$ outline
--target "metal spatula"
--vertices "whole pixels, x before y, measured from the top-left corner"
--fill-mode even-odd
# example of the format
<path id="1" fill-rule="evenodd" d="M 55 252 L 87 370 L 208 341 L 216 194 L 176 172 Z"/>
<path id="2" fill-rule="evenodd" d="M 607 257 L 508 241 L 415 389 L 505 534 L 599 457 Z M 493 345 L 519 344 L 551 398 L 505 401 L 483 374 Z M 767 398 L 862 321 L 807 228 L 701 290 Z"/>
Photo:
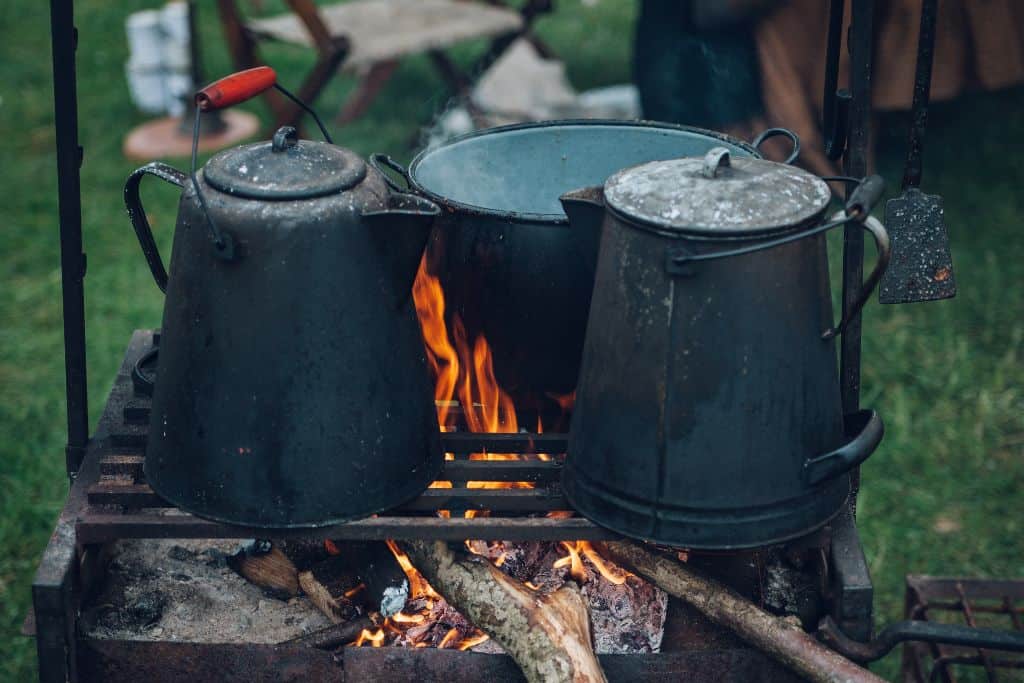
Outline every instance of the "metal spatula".
<path id="1" fill-rule="evenodd" d="M 919 188 L 922 174 L 922 155 L 927 116 L 935 38 L 937 0 L 923 0 L 914 89 L 909 144 L 901 195 L 886 202 L 885 225 L 891 237 L 892 258 L 880 284 L 879 299 L 881 303 L 909 303 L 945 299 L 955 296 L 956 288 L 947 231 L 945 225 L 941 196 L 924 194 Z"/>

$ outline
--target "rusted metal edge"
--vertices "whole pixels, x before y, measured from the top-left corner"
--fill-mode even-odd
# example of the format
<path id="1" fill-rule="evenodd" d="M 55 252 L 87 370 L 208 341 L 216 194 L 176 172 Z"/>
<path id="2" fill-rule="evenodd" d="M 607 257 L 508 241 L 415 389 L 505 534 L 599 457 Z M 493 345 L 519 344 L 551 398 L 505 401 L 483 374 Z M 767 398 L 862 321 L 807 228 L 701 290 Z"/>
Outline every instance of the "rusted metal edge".
<path id="1" fill-rule="evenodd" d="M 832 521 L 832 540 L 830 562 L 831 572 L 832 616 L 844 633 L 857 640 L 866 641 L 871 638 L 873 625 L 873 587 L 868 566 L 851 509 L 846 508 Z"/>
<path id="2" fill-rule="evenodd" d="M 403 512 L 433 512 L 444 509 L 483 510 L 524 513 L 569 510 L 569 504 L 557 488 L 521 488 L 499 489 L 454 487 L 428 489 L 415 499 L 394 509 Z M 91 485 L 87 491 L 88 503 L 93 506 L 121 506 L 129 508 L 174 508 L 146 484 L 132 484 L 120 483 L 110 480 Z"/>
<path id="3" fill-rule="evenodd" d="M 549 482 L 557 481 L 561 475 L 562 460 L 542 460 L 455 460 L 445 462 L 439 480 L 444 481 L 487 481 L 491 482 L 506 481 Z M 102 456 L 100 464 L 101 477 L 132 477 L 139 483 L 144 478 L 143 469 L 144 457 L 139 454 L 111 454 Z"/>
<path id="4" fill-rule="evenodd" d="M 330 538 L 336 540 L 433 539 L 456 541 L 475 539 L 518 541 L 565 540 L 614 540 L 620 536 L 583 518 L 511 517 L 442 518 L 438 517 L 377 517 L 313 529 L 285 530 L 268 530 L 222 524 L 185 514 L 165 515 L 140 513 L 130 514 L 117 514 L 90 512 L 79 520 L 76 529 L 82 543 L 100 543 L 129 538 L 169 539 L 258 538 L 274 537 Z"/>
<path id="5" fill-rule="evenodd" d="M 134 681 L 210 680 L 245 683 L 268 681 L 444 681 L 451 683 L 486 681 L 514 682 L 523 680 L 521 673 L 510 656 L 427 648 L 343 648 L 335 653 L 298 646 L 255 644 L 224 644 L 83 639 L 80 643 L 82 654 L 82 680 L 115 683 Z M 747 649 L 718 649 L 632 655 L 600 655 L 599 659 L 609 682 L 649 682 L 673 680 L 715 680 L 720 683 L 795 682 L 797 678 L 758 652 Z"/>
<path id="6" fill-rule="evenodd" d="M 122 406 L 122 399 L 113 392 L 100 419 L 100 425 L 90 441 L 48 544 L 44 550 L 32 584 L 33 608 L 36 626 L 36 643 L 40 681 L 57 682 L 78 680 L 76 673 L 75 636 L 79 581 L 77 569 L 77 547 L 81 542 L 76 533 L 77 522 L 87 505 L 87 488 L 98 479 L 100 454 L 109 446 L 106 425 L 112 424 L 119 414 Z M 127 377 L 128 362 L 151 342 L 152 334 L 147 332 L 136 332 L 131 338 L 117 378 Z"/>
<path id="7" fill-rule="evenodd" d="M 907 588 L 913 590 L 921 598 L 929 601 L 957 599 L 957 585 L 962 586 L 965 593 L 971 599 L 983 599 L 1000 600 L 1007 595 L 1016 600 L 1024 600 L 1024 577 L 1015 579 L 994 578 L 990 579 L 921 575 L 906 575 Z"/>
<path id="8" fill-rule="evenodd" d="M 1024 579 L 994 579 L 917 575 L 906 575 L 905 617 L 912 619 L 928 619 L 938 612 L 962 615 L 970 626 L 974 625 L 973 613 L 984 613 L 989 615 L 986 625 L 992 625 L 992 616 L 1002 614 L 1006 619 L 1008 627 L 1020 631 L 1024 625 L 1022 618 L 1023 608 L 1015 603 L 1024 600 Z M 907 643 L 903 648 L 902 671 L 906 681 L 953 681 L 952 666 L 984 667 L 992 680 L 996 680 L 996 670 L 1024 669 L 1024 658 L 961 644 Z"/>
<path id="9" fill-rule="evenodd" d="M 446 452 L 462 455 L 477 453 L 508 454 L 564 454 L 567 449 L 567 435 L 560 433 L 516 433 L 512 434 L 496 433 L 465 433 L 445 432 L 441 434 L 442 449 Z M 148 432 L 148 424 L 134 424 L 121 420 L 109 437 L 112 448 L 141 453 L 145 449 Z M 119 382 L 112 391 L 130 391 L 130 387 Z"/>

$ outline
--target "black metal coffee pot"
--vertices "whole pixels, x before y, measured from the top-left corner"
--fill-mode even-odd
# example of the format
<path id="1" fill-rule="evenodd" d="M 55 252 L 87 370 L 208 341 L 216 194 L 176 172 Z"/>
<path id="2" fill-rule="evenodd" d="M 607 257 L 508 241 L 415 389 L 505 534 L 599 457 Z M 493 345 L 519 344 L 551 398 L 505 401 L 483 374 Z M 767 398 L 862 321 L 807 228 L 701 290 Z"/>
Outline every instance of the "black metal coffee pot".
<path id="1" fill-rule="evenodd" d="M 257 527 L 315 527 L 362 517 L 400 504 L 420 494 L 438 474 L 443 461 L 423 345 L 410 292 L 438 206 L 423 198 L 391 192 L 382 177 L 354 153 L 331 144 L 298 139 L 293 128 L 281 128 L 270 141 L 233 148 L 217 154 L 192 178 L 161 163 L 148 164 L 130 175 L 125 190 L 127 209 L 158 286 L 167 293 L 145 464 L 147 481 L 157 493 L 185 510 L 211 519 Z M 168 278 L 139 198 L 139 183 L 149 173 L 182 187 Z"/>
<path id="2" fill-rule="evenodd" d="M 873 410 L 843 417 L 834 342 L 846 320 L 834 328 L 824 231 L 854 220 L 863 225 L 877 240 L 879 259 L 850 315 L 854 315 L 867 299 L 888 262 L 888 239 L 882 224 L 867 215 L 882 191 L 882 178 L 870 177 L 857 188 L 843 213 L 823 221 L 832 195 L 826 182 L 796 167 L 753 158 L 731 159 L 728 150 L 717 147 L 704 156 L 649 163 L 618 172 L 601 187 L 577 191 L 561 197 L 571 223 L 602 224 L 601 243 L 563 482 L 566 495 L 581 514 L 624 535 L 688 548 L 729 549 L 767 545 L 803 535 L 828 522 L 842 507 L 850 490 L 849 470 L 869 456 L 883 437 L 883 424 Z"/>

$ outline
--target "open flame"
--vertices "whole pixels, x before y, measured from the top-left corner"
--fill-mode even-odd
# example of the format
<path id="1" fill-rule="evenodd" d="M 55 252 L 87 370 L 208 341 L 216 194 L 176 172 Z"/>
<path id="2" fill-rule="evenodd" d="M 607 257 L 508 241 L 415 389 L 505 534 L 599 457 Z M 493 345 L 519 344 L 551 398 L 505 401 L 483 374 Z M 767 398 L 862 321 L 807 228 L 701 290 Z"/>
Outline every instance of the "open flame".
<path id="1" fill-rule="evenodd" d="M 380 647 L 391 639 L 402 637 L 414 647 L 428 647 L 432 644 L 426 639 L 437 610 L 443 604 L 443 599 L 430 585 L 414 566 L 409 558 L 393 540 L 387 540 L 386 544 L 405 573 L 409 586 L 408 600 L 402 610 L 384 620 L 381 627 L 373 630 L 363 629 L 359 636 L 351 645 L 356 647 L 367 646 Z M 466 631 L 452 626 L 434 646 L 440 648 L 466 650 L 488 640 L 488 635 L 476 628 Z"/>
<path id="2" fill-rule="evenodd" d="M 451 313 L 451 334 L 448 328 L 444 295 L 440 280 L 429 272 L 426 255 L 421 262 L 413 288 L 413 297 L 423 336 L 428 363 L 435 380 L 434 398 L 441 431 L 453 431 L 461 426 L 471 432 L 516 433 L 519 429 L 515 403 L 499 384 L 495 375 L 491 348 L 482 334 L 470 340 L 465 326 L 457 313 Z M 417 647 L 428 647 L 429 642 L 412 637 L 427 629 L 435 609 L 444 600 L 428 583 L 393 540 L 386 542 L 405 573 L 409 584 L 409 597 L 403 610 L 385 620 L 382 627 L 374 631 L 364 630 L 352 645 L 380 647 L 391 633 L 395 637 L 404 635 Z M 604 561 L 588 541 L 563 542 L 560 546 L 568 553 L 554 562 L 555 569 L 567 565 L 574 580 L 585 582 L 591 578 L 583 562 L 584 558 L 607 580 L 617 585 L 624 583 L 629 573 Z M 448 630 L 435 647 L 467 650 L 487 640 L 488 636 L 478 629 L 465 633 L 454 627 Z M 499 454 L 482 452 L 470 454 L 469 460 L 516 460 L 530 458 L 549 460 L 548 454 Z M 470 488 L 533 488 L 532 482 L 496 482 L 470 481 L 465 485 Z M 575 393 L 562 396 L 550 396 L 560 407 L 564 416 L 568 414 L 575 400 Z M 431 483 L 431 488 L 452 488 L 450 481 L 439 481 Z M 476 542 L 467 541 L 466 546 L 471 552 L 482 554 Z M 466 517 L 489 514 L 485 511 L 470 510 L 465 513 Z M 493 561 L 499 568 L 504 562 L 506 553 L 501 553 Z M 535 432 L 544 433 L 543 424 L 538 416 Z M 551 512 L 552 517 L 572 516 L 567 512 Z M 454 460 L 454 453 L 445 453 L 445 459 Z M 536 585 L 526 582 L 532 589 L 539 589 Z M 440 511 L 447 518 L 449 511 Z"/>
<path id="3" fill-rule="evenodd" d="M 631 574 L 629 572 L 607 562 L 593 547 L 590 542 L 579 540 L 572 544 L 565 541 L 560 542 L 561 547 L 567 551 L 567 555 L 555 561 L 553 566 L 557 568 L 569 565 L 571 577 L 582 583 L 586 582 L 589 578 L 581 558 L 585 557 L 603 578 L 616 585 L 622 585 Z"/>

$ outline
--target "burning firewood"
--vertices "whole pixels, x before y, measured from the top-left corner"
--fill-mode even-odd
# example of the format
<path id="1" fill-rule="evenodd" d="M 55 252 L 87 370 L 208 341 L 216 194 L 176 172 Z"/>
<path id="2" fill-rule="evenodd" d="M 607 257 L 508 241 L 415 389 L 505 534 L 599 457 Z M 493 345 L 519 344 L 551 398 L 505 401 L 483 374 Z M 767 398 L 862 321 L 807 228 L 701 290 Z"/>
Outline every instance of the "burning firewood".
<path id="1" fill-rule="evenodd" d="M 314 569 L 300 573 L 298 577 L 298 584 L 305 593 L 310 602 L 334 623 L 338 624 L 349 620 L 358 615 L 359 611 L 345 595 L 335 596 L 327 585 L 318 577 Z"/>
<path id="2" fill-rule="evenodd" d="M 687 602 L 711 620 L 731 630 L 751 644 L 811 681 L 822 683 L 880 683 L 884 680 L 826 647 L 796 624 L 769 614 L 714 580 L 701 576 L 675 558 L 660 555 L 629 542 L 604 543 L 603 554 L 618 564 L 628 568 L 664 590 L 669 594 Z"/>
<path id="3" fill-rule="evenodd" d="M 339 646 L 348 644 L 356 640 L 364 630 L 374 628 L 379 625 L 380 621 L 379 615 L 365 615 L 348 622 L 333 624 L 326 628 L 285 641 L 282 645 L 300 645 L 320 649 L 332 649 Z"/>
<path id="4" fill-rule="evenodd" d="M 587 609 L 577 587 L 571 583 L 551 593 L 541 594 L 505 574 L 488 561 L 457 556 L 446 543 L 438 541 L 411 541 L 403 544 L 410 558 L 431 584 L 477 626 L 487 632 L 514 658 L 528 681 L 598 683 L 607 681 L 592 648 Z"/>
<path id="5" fill-rule="evenodd" d="M 285 599 L 297 596 L 299 592 L 298 571 L 294 564 L 283 552 L 268 541 L 256 541 L 245 546 L 235 554 L 227 558 L 227 564 L 236 572 L 274 597 Z"/>

